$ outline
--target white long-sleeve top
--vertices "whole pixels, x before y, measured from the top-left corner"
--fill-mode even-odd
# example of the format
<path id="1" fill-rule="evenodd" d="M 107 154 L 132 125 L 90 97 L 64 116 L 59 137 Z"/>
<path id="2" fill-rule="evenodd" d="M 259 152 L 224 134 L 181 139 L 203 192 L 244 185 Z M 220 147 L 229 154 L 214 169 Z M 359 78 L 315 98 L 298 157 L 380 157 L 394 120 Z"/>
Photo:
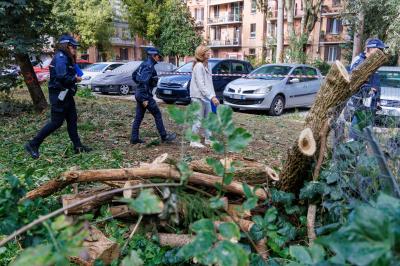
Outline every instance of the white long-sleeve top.
<path id="1" fill-rule="evenodd" d="M 192 72 L 192 76 L 190 84 L 190 97 L 193 98 L 205 99 L 210 100 L 214 97 L 215 97 L 215 93 L 213 85 L 212 76 L 210 72 L 202 63 L 199 62 L 195 64 L 195 65 Z"/>

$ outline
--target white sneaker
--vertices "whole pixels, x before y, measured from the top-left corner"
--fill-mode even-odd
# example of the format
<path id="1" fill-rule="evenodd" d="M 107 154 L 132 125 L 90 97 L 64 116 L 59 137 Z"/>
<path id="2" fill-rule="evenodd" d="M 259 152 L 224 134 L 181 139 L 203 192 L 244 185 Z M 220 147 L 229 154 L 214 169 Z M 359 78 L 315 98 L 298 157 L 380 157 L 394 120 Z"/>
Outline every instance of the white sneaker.
<path id="1" fill-rule="evenodd" d="M 190 142 L 190 147 L 199 148 L 204 148 L 205 146 L 199 142 Z"/>
<path id="2" fill-rule="evenodd" d="M 205 139 L 205 145 L 211 146 L 212 145 L 212 141 L 208 139 Z"/>

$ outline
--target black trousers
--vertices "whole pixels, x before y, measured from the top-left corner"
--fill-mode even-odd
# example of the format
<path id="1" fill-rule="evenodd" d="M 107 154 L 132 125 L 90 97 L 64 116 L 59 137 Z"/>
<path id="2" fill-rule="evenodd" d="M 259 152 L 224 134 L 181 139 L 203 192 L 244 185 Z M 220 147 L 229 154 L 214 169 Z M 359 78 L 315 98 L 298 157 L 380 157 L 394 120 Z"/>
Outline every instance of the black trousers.
<path id="1" fill-rule="evenodd" d="M 74 147 L 81 147 L 82 145 L 78 134 L 77 127 L 77 112 L 75 102 L 73 96 L 68 94 L 64 101 L 58 101 L 58 93 L 50 93 L 51 112 L 51 116 L 50 120 L 38 133 L 30 142 L 30 144 L 38 147 L 44 140 L 48 136 L 62 126 L 64 119 L 67 123 L 67 130 Z"/>
<path id="2" fill-rule="evenodd" d="M 157 129 L 162 139 L 164 139 L 165 138 L 167 134 L 163 123 L 162 116 L 161 112 L 155 100 L 153 98 L 149 98 L 147 107 L 145 107 L 144 108 L 142 99 L 140 97 L 136 97 L 137 104 L 136 107 L 136 113 L 134 121 L 132 125 L 131 141 L 134 141 L 139 139 L 139 130 L 140 126 L 145 114 L 146 110 L 147 109 L 153 116 L 154 117 Z"/>

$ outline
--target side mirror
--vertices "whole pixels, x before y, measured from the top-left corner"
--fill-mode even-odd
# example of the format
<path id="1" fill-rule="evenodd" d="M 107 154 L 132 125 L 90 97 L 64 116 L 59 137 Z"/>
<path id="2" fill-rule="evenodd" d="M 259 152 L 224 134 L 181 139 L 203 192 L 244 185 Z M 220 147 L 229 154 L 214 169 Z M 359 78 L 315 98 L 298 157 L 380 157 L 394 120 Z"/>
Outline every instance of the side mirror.
<path id="1" fill-rule="evenodd" d="M 293 84 L 296 83 L 300 83 L 300 79 L 298 78 L 293 78 L 289 80 L 289 83 Z"/>

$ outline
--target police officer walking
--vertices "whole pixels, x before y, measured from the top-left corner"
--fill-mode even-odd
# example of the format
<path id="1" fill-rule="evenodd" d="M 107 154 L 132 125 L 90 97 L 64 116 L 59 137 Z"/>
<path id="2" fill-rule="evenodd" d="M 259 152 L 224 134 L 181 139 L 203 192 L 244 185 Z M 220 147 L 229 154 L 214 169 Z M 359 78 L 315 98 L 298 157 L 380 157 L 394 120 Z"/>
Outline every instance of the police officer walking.
<path id="1" fill-rule="evenodd" d="M 77 88 L 75 84 L 83 79 L 78 76 L 75 69 L 76 57 L 76 52 L 78 44 L 76 40 L 70 35 L 63 35 L 60 38 L 56 47 L 57 50 L 50 64 L 50 78 L 48 86 L 49 90 L 49 98 L 51 106 L 51 116 L 50 120 L 38 133 L 34 138 L 25 144 L 26 151 L 35 159 L 39 158 L 39 147 L 46 137 L 62 126 L 65 119 L 67 123 L 67 130 L 70 138 L 73 144 L 75 153 L 88 152 L 92 150 L 88 147 L 81 144 L 77 129 L 77 112 L 73 96 L 75 95 Z"/>
<path id="2" fill-rule="evenodd" d="M 352 118 L 351 129 L 350 127 L 349 137 L 350 137 L 349 141 L 354 140 L 359 140 L 362 135 L 362 131 L 365 127 L 373 125 L 375 113 L 379 106 L 380 96 L 381 92 L 380 83 L 380 79 L 377 73 L 375 71 L 369 78 L 366 83 L 364 83 L 356 94 L 352 96 L 351 100 L 355 109 L 355 112 Z M 375 38 L 371 38 L 366 41 L 365 51 L 359 54 L 353 61 L 350 68 L 350 72 L 357 67 L 377 49 L 383 50 L 389 48 L 379 39 Z"/>
<path id="3" fill-rule="evenodd" d="M 147 109 L 154 117 L 157 129 L 161 138 L 162 142 L 172 142 L 176 137 L 176 133 L 167 133 L 164 126 L 161 112 L 156 102 L 153 97 L 152 90 L 157 84 L 157 73 L 154 67 L 162 58 L 158 49 L 154 48 L 149 48 L 146 50 L 148 57 L 146 61 L 145 61 L 133 72 L 132 77 L 133 81 L 138 84 L 135 94 L 135 98 L 137 103 L 136 108 L 136 112 L 134 121 L 132 125 L 132 130 L 130 142 L 131 144 L 146 143 L 139 138 L 139 129 L 145 113 Z"/>

